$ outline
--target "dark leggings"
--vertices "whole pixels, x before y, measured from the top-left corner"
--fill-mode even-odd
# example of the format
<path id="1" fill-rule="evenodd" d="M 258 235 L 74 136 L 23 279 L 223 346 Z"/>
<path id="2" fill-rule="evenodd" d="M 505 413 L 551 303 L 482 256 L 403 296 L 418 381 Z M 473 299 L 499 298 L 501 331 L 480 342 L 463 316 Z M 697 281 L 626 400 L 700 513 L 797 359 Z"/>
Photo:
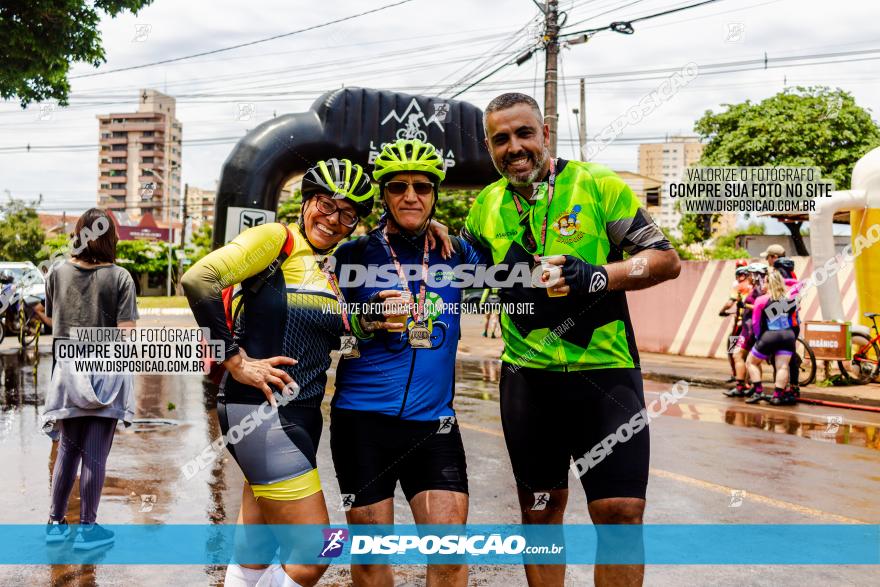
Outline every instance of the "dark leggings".
<path id="1" fill-rule="evenodd" d="M 94 524 L 106 473 L 106 462 L 111 448 L 117 420 L 112 418 L 87 416 L 64 419 L 59 421 L 61 432 L 57 456 L 52 478 L 52 496 L 50 514 L 50 519 L 59 521 L 66 516 L 69 498 L 82 460 L 82 469 L 80 481 L 80 524 Z"/>

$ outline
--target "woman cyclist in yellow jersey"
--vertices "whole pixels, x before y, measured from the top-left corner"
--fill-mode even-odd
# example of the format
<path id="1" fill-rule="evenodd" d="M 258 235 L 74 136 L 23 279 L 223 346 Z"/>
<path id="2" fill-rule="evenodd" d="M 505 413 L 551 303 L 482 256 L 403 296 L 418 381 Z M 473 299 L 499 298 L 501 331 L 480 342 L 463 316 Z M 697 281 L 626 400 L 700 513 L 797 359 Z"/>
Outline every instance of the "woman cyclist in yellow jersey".
<path id="1" fill-rule="evenodd" d="M 229 449 L 246 478 L 238 524 L 329 524 L 329 520 L 316 465 L 316 453 L 322 429 L 321 405 L 332 350 L 342 348 L 351 357 L 358 351 L 344 348 L 353 341 L 337 284 L 323 261 L 372 209 L 375 191 L 362 167 L 347 160 L 329 159 L 307 170 L 302 183 L 302 212 L 297 225 L 269 224 L 248 229 L 228 244 L 204 257 L 185 274 L 182 284 L 198 324 L 211 330 L 211 337 L 226 344 L 225 374 L 218 397 L 218 417 Z M 274 586 L 315 585 L 326 569 L 326 565 L 285 564 L 281 565 L 232 564 L 227 569 L 225 586 L 270 585 Z M 237 283 L 232 301 L 233 333 L 229 328 L 221 291 Z M 266 536 L 245 531 L 246 549 L 251 553 Z M 313 548 L 305 545 L 281 544 L 281 562 L 292 548 Z M 269 553 L 277 544 L 264 545 Z"/>

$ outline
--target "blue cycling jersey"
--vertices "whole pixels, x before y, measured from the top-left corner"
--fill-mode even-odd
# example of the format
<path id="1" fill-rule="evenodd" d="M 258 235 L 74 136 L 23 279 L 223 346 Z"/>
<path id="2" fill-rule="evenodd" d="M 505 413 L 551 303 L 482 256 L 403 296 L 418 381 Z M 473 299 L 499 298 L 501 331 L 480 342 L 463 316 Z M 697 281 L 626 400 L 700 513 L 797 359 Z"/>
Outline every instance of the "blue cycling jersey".
<path id="1" fill-rule="evenodd" d="M 468 243 L 462 242 L 461 250 L 448 260 L 442 259 L 439 249 L 429 252 L 429 265 L 432 269 L 426 287 L 426 313 L 431 331 L 431 348 L 411 348 L 407 333 L 414 319 L 409 316 L 405 332 L 376 331 L 370 338 L 359 340 L 360 358 L 341 359 L 336 374 L 336 388 L 333 405 L 341 408 L 386 414 L 409 420 L 430 421 L 454 414 L 453 406 L 455 361 L 460 332 L 460 305 L 463 288 L 453 286 L 452 267 L 460 263 L 480 264 L 480 256 Z M 367 303 L 375 292 L 388 289 L 403 290 L 381 229 L 376 229 L 367 236 L 366 242 L 351 241 L 340 246 L 334 254 L 337 260 L 335 271 L 341 282 L 341 290 L 349 307 Z M 402 266 L 419 269 L 408 274 L 416 278 L 409 281 L 408 288 L 416 301 L 420 286 L 424 237 L 409 237 L 392 233 L 391 244 Z M 347 286 L 346 279 L 372 265 L 372 271 L 364 271 L 378 277 L 365 285 Z"/>

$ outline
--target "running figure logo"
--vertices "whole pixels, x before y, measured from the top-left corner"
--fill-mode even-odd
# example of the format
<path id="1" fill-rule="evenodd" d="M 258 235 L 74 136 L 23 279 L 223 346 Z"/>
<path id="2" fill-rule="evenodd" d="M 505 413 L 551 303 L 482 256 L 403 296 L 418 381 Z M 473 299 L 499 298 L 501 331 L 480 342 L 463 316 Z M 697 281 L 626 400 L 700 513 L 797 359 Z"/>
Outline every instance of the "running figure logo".
<path id="1" fill-rule="evenodd" d="M 537 492 L 533 494 L 535 500 L 531 510 L 544 510 L 549 502 L 549 492 Z"/>
<path id="2" fill-rule="evenodd" d="M 348 530 L 344 529 L 338 529 L 330 528 L 322 530 L 324 537 L 323 547 L 319 557 L 328 558 L 334 558 L 339 556 L 343 551 L 345 542 L 348 538 Z"/>
<path id="3" fill-rule="evenodd" d="M 456 420 L 454 416 L 447 416 L 439 418 L 440 424 L 437 433 L 440 434 L 448 434 L 452 430 Z"/>
<path id="4" fill-rule="evenodd" d="M 351 507 L 352 507 L 355 500 L 355 494 L 341 494 L 340 499 L 340 505 L 337 511 L 350 511 Z"/>

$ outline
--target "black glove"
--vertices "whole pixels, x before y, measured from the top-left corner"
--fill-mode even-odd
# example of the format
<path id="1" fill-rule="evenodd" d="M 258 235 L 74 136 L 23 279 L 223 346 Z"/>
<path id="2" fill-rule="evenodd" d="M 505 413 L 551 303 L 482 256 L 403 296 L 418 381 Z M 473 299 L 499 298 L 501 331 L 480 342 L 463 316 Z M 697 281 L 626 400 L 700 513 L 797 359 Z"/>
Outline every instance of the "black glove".
<path id="1" fill-rule="evenodd" d="M 369 297 L 367 304 L 371 311 L 372 312 L 366 312 L 361 315 L 362 320 L 369 323 L 376 322 L 381 322 L 385 321 L 385 316 L 381 312 L 377 312 L 374 310 L 383 304 L 383 300 L 379 294 L 379 292 L 376 292 Z"/>
<path id="2" fill-rule="evenodd" d="M 745 304 L 744 301 L 740 300 L 737 300 L 736 305 L 736 307 L 740 309 L 744 308 Z"/>
<path id="3" fill-rule="evenodd" d="M 565 281 L 565 284 L 571 288 L 571 292 L 577 294 L 589 294 L 602 292 L 607 290 L 608 282 L 608 274 L 604 267 L 591 264 L 570 255 L 565 255 L 565 262 L 561 268 L 561 274 Z"/>

